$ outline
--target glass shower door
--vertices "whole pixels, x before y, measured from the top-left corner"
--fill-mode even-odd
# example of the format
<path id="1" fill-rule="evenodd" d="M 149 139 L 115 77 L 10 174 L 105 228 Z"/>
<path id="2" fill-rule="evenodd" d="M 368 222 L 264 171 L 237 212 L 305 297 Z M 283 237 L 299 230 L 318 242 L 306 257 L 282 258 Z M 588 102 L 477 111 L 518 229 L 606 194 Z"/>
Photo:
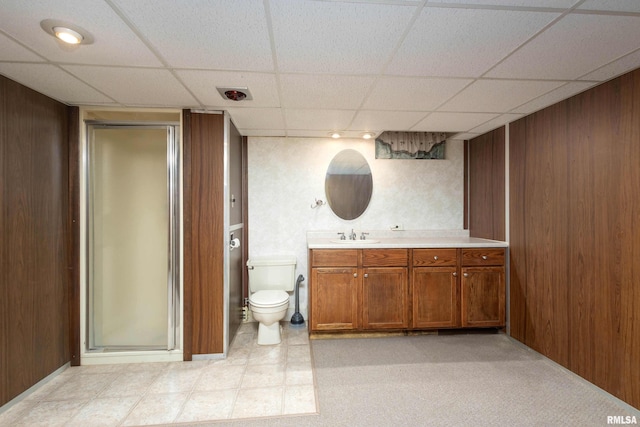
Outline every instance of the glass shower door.
<path id="1" fill-rule="evenodd" d="M 87 173 L 88 223 L 88 351 L 152 350 L 174 349 L 176 336 L 177 272 L 176 182 L 177 170 L 176 130 L 174 126 L 88 124 L 88 169 Z"/>

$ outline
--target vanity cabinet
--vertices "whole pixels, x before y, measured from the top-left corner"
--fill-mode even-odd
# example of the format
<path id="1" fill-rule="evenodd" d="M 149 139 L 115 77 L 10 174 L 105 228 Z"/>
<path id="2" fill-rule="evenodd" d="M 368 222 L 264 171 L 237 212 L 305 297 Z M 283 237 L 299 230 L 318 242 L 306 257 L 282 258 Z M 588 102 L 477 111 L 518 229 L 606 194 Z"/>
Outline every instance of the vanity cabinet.
<path id="1" fill-rule="evenodd" d="M 461 304 L 461 321 L 463 327 L 492 327 L 505 325 L 505 249 L 462 249 Z"/>
<path id="2" fill-rule="evenodd" d="M 310 304 L 309 323 L 311 332 L 335 331 L 396 330 L 410 330 L 471 327 L 500 327 L 505 325 L 505 248 L 494 248 L 392 249 L 313 249 L 309 250 L 310 268 Z"/>
<path id="3" fill-rule="evenodd" d="M 412 325 L 413 329 L 428 328 L 452 328 L 460 326 L 459 282 L 457 249 L 453 248 L 444 249 L 413 249 L 412 297 Z"/>

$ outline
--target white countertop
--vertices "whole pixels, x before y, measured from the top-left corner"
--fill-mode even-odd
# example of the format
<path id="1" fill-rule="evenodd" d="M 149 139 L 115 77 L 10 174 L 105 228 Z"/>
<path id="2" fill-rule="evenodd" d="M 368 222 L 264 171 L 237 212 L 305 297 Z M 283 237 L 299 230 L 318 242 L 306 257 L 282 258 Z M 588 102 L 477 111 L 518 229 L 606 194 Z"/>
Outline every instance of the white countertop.
<path id="1" fill-rule="evenodd" d="M 308 237 L 307 242 L 308 249 L 339 249 L 358 248 L 356 249 L 375 248 L 465 248 L 488 247 L 508 247 L 507 242 L 463 236 L 444 236 L 422 237 L 377 237 L 372 233 L 365 241 L 359 240 L 351 240 L 339 241 L 338 237 L 327 238 L 325 237 Z"/>

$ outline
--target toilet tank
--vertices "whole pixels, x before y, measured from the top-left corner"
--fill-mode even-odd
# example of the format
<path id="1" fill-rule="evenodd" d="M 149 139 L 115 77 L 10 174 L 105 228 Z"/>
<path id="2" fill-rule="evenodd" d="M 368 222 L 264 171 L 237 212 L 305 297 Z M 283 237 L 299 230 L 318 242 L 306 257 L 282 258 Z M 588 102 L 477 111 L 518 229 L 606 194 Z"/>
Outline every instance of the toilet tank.
<path id="1" fill-rule="evenodd" d="M 247 262 L 249 278 L 249 288 L 252 293 L 261 290 L 276 290 L 293 291 L 295 286 L 295 278 L 296 256 L 274 256 L 268 257 L 258 257 L 250 258 Z"/>

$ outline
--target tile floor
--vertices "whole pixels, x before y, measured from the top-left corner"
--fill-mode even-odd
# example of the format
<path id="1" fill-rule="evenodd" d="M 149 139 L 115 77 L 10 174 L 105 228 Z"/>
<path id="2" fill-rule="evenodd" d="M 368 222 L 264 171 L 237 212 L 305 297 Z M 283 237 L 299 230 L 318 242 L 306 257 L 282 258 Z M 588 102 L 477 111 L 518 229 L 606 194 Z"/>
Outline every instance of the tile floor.
<path id="1" fill-rule="evenodd" d="M 131 426 L 274 416 L 290 414 L 315 413 L 317 407 L 309 341 L 307 330 L 290 328 L 288 323 L 284 323 L 282 344 L 275 346 L 257 346 L 257 323 L 247 323 L 242 325 L 232 344 L 227 359 L 184 362 L 83 366 L 69 368 L 27 397 L 0 415 L 0 426 Z"/>

